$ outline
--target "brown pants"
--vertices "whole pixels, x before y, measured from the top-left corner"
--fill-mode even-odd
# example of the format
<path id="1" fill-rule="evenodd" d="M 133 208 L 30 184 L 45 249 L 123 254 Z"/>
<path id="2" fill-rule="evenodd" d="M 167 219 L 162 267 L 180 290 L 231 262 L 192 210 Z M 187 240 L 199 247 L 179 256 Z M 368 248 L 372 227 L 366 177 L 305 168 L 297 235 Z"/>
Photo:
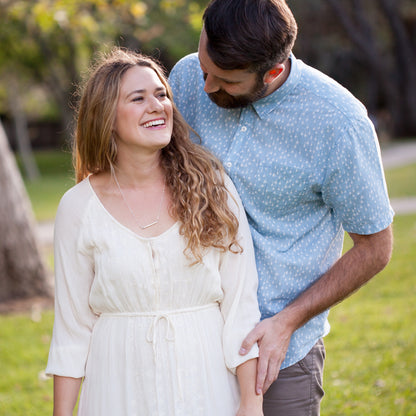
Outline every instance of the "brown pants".
<path id="1" fill-rule="evenodd" d="M 322 386 L 323 371 L 325 356 L 325 348 L 321 338 L 315 345 L 309 353 L 299 362 L 291 366 L 280 371 L 278 378 L 270 387 L 264 396 L 263 406 L 264 416 L 319 416 L 320 412 L 320 403 L 324 393 Z"/>

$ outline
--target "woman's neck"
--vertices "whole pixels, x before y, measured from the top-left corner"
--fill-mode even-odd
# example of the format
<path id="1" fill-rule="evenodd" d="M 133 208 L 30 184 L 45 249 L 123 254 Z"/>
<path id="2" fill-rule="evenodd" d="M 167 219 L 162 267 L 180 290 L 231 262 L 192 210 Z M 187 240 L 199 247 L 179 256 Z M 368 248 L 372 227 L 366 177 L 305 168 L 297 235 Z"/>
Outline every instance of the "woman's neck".
<path id="1" fill-rule="evenodd" d="M 157 157 L 141 157 L 140 159 L 131 157 L 119 158 L 114 168 L 115 172 L 120 183 L 121 183 L 126 187 L 136 187 L 138 188 L 150 186 L 154 186 L 155 184 L 164 182 L 164 173 L 160 163 L 160 157 L 159 153 Z"/>

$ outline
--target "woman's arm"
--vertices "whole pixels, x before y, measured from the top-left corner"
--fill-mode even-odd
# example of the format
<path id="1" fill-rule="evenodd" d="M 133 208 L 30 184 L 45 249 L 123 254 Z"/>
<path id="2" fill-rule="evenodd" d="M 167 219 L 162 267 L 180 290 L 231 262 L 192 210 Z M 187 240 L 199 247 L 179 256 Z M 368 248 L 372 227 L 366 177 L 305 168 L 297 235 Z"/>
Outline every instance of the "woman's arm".
<path id="1" fill-rule="evenodd" d="M 255 391 L 256 377 L 257 359 L 251 359 L 238 366 L 236 371 L 238 380 L 240 386 L 241 398 L 240 405 L 237 416 L 263 416 L 262 406 L 263 398 L 262 394 L 257 395 Z"/>
<path id="2" fill-rule="evenodd" d="M 54 405 L 53 416 L 72 416 L 77 400 L 81 384 L 82 378 L 75 378 L 58 376 L 54 375 Z"/>

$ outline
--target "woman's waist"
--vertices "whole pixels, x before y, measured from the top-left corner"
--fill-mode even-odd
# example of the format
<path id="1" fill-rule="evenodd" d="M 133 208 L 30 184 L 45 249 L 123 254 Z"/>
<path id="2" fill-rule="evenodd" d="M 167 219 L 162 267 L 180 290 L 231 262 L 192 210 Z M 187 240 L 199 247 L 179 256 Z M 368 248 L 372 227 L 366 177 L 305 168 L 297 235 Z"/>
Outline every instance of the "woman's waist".
<path id="1" fill-rule="evenodd" d="M 219 309 L 219 305 L 216 301 L 208 304 L 191 306 L 183 308 L 163 308 L 155 310 L 131 311 L 105 311 L 97 313 L 101 317 L 135 317 L 152 318 L 160 316 L 170 316 L 186 314 L 190 313 L 194 314 L 195 312 L 208 310 L 211 309 Z"/>

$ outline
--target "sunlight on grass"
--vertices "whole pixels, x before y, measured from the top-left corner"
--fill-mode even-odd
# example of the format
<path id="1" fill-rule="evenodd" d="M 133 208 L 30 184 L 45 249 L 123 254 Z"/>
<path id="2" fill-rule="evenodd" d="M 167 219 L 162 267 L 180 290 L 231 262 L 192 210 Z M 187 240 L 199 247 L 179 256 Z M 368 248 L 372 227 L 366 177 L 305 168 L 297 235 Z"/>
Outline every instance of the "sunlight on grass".
<path id="1" fill-rule="evenodd" d="M 52 415 L 53 385 L 51 379 L 45 379 L 43 375 L 47 359 L 53 321 L 53 311 L 47 311 L 41 315 L 40 322 L 36 316 L 34 321 L 30 315 L 12 315 L 0 316 L 0 366 L 2 370 L 2 377 L 0 377 L 0 415 L 5 416 L 35 416 Z"/>
<path id="2" fill-rule="evenodd" d="M 403 197 L 416 196 L 416 164 L 413 164 L 402 167 L 393 169 L 386 170 L 385 175 L 390 197 L 393 198 Z"/>
<path id="3" fill-rule="evenodd" d="M 40 221 L 53 220 L 61 197 L 69 188 L 75 184 L 74 179 L 74 175 L 71 163 L 71 155 L 69 152 L 57 151 L 39 151 L 35 153 L 35 159 L 41 173 L 41 177 L 34 181 L 24 181 L 29 197 L 31 201 L 36 220 Z M 18 164 L 21 168 L 21 160 L 17 157 Z"/>
<path id="4" fill-rule="evenodd" d="M 416 272 L 416 263 L 414 259 L 416 251 L 416 215 L 396 216 L 394 224 L 395 243 L 393 257 L 387 268 L 354 295 L 333 309 L 330 314 L 331 333 L 325 340 L 328 355 L 326 360 L 324 381 L 326 393 L 322 408 L 322 414 L 326 416 L 351 415 L 358 416 L 380 415 L 387 416 L 416 415 L 416 392 L 414 388 L 416 377 L 416 364 L 414 358 L 414 347 L 416 343 L 416 334 L 414 330 L 414 323 L 416 319 L 416 283 L 414 279 Z"/>

